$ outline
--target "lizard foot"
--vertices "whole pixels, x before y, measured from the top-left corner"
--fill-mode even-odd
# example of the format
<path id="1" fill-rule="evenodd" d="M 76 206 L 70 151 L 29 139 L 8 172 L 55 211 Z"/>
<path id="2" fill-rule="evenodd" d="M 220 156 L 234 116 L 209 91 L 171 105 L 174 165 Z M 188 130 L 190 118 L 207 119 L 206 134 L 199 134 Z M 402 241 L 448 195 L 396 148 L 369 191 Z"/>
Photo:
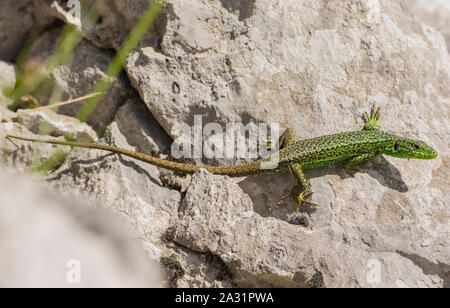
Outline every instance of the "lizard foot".
<path id="1" fill-rule="evenodd" d="M 307 190 L 302 187 L 298 185 L 292 187 L 290 193 L 282 196 L 281 199 L 285 199 L 291 197 L 297 204 L 297 209 L 290 214 L 292 215 L 298 212 L 302 203 L 306 203 L 312 206 L 316 206 L 318 205 L 308 200 L 305 199 L 311 195 L 312 195 L 312 192 Z"/>
<path id="2" fill-rule="evenodd" d="M 366 124 L 364 125 L 364 129 L 369 130 L 376 128 L 381 128 L 381 126 L 377 124 L 380 118 L 380 107 L 376 108 L 374 105 L 371 108 L 370 113 L 364 112 L 365 115 L 367 120 Z"/>

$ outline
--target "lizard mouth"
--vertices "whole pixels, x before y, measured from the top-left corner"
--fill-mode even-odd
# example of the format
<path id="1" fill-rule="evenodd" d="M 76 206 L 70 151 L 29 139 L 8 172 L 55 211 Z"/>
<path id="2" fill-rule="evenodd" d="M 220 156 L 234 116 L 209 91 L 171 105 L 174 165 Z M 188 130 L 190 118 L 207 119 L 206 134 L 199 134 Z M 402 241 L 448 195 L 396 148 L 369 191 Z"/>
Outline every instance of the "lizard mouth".
<path id="1" fill-rule="evenodd" d="M 437 152 L 435 151 L 433 151 L 429 153 L 421 153 L 418 157 L 418 158 L 423 159 L 427 159 L 427 160 L 436 158 L 437 156 Z"/>
<path id="2" fill-rule="evenodd" d="M 436 151 L 434 151 L 426 158 L 431 159 L 433 159 L 437 157 L 437 155 L 438 155 Z"/>

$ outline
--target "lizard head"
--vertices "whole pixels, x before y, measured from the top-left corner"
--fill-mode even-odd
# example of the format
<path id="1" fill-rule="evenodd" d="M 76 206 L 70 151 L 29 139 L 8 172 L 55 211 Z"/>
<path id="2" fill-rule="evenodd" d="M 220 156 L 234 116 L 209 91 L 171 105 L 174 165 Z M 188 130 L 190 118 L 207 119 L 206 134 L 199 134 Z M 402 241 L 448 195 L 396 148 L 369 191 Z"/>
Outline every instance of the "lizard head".
<path id="1" fill-rule="evenodd" d="M 391 156 L 402 158 L 432 159 L 437 158 L 437 151 L 422 141 L 405 138 L 399 138 L 392 141 L 389 147 L 385 148 L 384 154 Z"/>

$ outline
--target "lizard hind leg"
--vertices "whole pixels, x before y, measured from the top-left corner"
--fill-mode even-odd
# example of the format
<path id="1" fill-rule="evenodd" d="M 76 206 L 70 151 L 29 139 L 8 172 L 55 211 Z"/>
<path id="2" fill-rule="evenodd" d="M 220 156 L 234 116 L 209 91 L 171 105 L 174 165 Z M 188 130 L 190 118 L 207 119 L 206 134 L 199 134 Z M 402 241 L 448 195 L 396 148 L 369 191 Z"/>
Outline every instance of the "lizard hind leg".
<path id="1" fill-rule="evenodd" d="M 302 203 L 306 203 L 312 206 L 317 206 L 316 204 L 306 199 L 308 197 L 313 193 L 309 190 L 309 186 L 306 178 L 303 172 L 300 164 L 291 164 L 287 167 L 296 180 L 297 184 L 291 188 L 290 193 L 281 197 L 281 199 L 285 199 L 291 197 L 297 204 L 297 209 L 291 214 L 294 214 L 298 212 Z"/>
<path id="2" fill-rule="evenodd" d="M 380 107 L 376 108 L 374 104 L 371 108 L 370 113 L 364 112 L 364 113 L 366 117 L 366 122 L 363 128 L 363 130 L 372 130 L 376 128 L 381 128 L 381 126 L 377 124 L 380 119 Z"/>
<path id="3" fill-rule="evenodd" d="M 295 136 L 293 131 L 291 128 L 287 128 L 280 137 L 279 140 L 279 149 L 281 149 L 291 145 L 295 142 Z"/>
<path id="4" fill-rule="evenodd" d="M 279 145 L 277 150 L 280 150 L 294 143 L 295 141 L 295 136 L 293 131 L 291 128 L 287 128 L 279 138 L 279 142 L 278 143 Z M 272 142 L 269 140 L 267 143 L 267 149 L 269 152 L 272 148 Z"/>

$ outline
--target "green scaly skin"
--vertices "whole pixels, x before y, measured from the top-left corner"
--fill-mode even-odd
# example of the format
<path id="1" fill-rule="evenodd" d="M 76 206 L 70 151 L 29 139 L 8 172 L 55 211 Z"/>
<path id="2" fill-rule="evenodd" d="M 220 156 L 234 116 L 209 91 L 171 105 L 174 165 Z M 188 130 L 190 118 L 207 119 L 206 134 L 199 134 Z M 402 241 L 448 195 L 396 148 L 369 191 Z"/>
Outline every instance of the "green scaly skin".
<path id="1" fill-rule="evenodd" d="M 346 161 L 345 168 L 353 177 L 356 172 L 365 172 L 365 170 L 354 167 L 377 156 L 385 154 L 396 157 L 405 158 L 432 159 L 437 156 L 437 152 L 431 147 L 421 141 L 401 137 L 377 129 L 380 116 L 380 109 L 371 108 L 370 115 L 366 113 L 367 121 L 362 130 L 323 136 L 295 142 L 295 138 L 292 129 L 287 129 L 280 138 L 279 151 L 266 158 L 242 165 L 228 166 L 202 166 L 180 163 L 161 159 L 148 155 L 112 146 L 80 142 L 45 140 L 12 136 L 7 137 L 21 140 L 104 150 L 128 156 L 156 166 L 183 173 L 193 173 L 200 168 L 204 168 L 214 174 L 233 176 L 244 176 L 256 174 L 270 174 L 289 171 L 297 181 L 297 185 L 292 188 L 291 193 L 281 198 L 291 196 L 297 203 L 297 212 L 302 201 L 314 206 L 315 204 L 305 198 L 311 194 L 303 170 L 331 165 L 341 161 Z M 260 164 L 273 158 L 275 154 L 279 164 L 273 169 L 263 169 Z"/>

